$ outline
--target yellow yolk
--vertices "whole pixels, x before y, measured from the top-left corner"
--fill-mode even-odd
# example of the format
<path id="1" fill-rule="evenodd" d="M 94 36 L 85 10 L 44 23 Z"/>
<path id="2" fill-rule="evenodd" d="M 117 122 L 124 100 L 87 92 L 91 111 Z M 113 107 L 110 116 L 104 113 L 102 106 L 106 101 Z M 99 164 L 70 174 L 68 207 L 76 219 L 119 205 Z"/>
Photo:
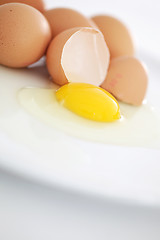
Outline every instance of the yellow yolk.
<path id="1" fill-rule="evenodd" d="M 90 84 L 82 83 L 70 83 L 63 86 L 59 89 L 56 92 L 56 97 L 59 102 L 65 107 L 72 111 L 73 112 L 85 118 L 97 121 L 106 122 L 110 122 L 116 120 L 120 118 L 120 110 L 118 102 L 116 100 L 110 93 L 103 89 Z"/>

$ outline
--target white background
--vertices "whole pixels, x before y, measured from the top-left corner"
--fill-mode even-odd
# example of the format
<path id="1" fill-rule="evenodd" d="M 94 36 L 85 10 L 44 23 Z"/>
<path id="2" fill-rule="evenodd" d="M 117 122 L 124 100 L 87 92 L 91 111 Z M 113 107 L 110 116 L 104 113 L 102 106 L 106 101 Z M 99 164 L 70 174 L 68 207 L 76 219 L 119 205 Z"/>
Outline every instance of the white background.
<path id="1" fill-rule="evenodd" d="M 1 171 L 0 174 L 0 239 L 5 240 L 83 240 L 151 240 L 160 240 L 160 209 L 148 207 L 125 205 L 117 202 L 79 195 L 69 192 L 62 191 L 61 189 L 51 188 L 34 184 L 31 182 L 20 179 Z"/>
<path id="2" fill-rule="evenodd" d="M 114 202 L 89 196 L 80 195 L 65 191 L 62 189 L 51 188 L 33 183 L 31 181 L 19 178 L 1 170 L 0 173 L 0 239 L 5 240 L 64 240 L 82 240 L 107 240 L 133 240 L 160 240 L 160 209 L 152 207 L 128 205 L 118 202 Z M 160 9 L 160 1 L 153 0 L 151 1 L 138 0 L 140 1 L 114 0 L 108 0 L 104 1 L 100 0 L 96 2 L 87 0 L 83 1 L 69 1 L 65 0 L 63 1 L 47 1 L 47 7 L 68 6 L 76 9 L 89 16 L 99 13 L 107 13 L 118 17 L 125 22 L 131 30 L 136 42 L 137 48 L 152 56 L 155 55 L 158 59 L 160 55 L 160 26 L 159 28 L 160 19 L 159 15 Z"/>

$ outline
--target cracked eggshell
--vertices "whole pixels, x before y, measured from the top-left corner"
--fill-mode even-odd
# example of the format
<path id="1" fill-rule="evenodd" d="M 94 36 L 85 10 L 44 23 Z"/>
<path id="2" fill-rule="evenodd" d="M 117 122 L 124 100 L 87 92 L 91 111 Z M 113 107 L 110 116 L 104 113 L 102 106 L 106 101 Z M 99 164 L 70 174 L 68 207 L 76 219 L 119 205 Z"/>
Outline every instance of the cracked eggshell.
<path id="1" fill-rule="evenodd" d="M 44 12 L 45 8 L 45 5 L 43 0 L 0 0 L 0 5 L 2 5 L 8 3 L 16 3 L 14 2 L 19 3 L 23 3 L 31 6 L 35 8 L 41 12 Z"/>
<path id="2" fill-rule="evenodd" d="M 92 21 L 77 11 L 69 8 L 53 8 L 55 9 L 50 9 L 46 11 L 43 13 L 44 15 L 47 19 L 50 24 L 52 32 L 52 36 L 54 37 L 60 33 L 68 29 L 78 27 L 96 27 L 96 24 Z"/>
<path id="3" fill-rule="evenodd" d="M 115 18 L 110 16 L 104 15 L 99 15 L 91 18 L 96 24 L 98 26 L 100 30 L 103 34 L 106 42 L 110 51 L 111 58 L 115 58 L 121 56 L 133 56 L 135 51 L 134 49 L 134 45 L 132 37 L 129 31 L 125 25 L 122 22 Z"/>
<path id="4" fill-rule="evenodd" d="M 88 18 L 90 24 L 92 28 L 98 29 L 100 32 L 100 30 L 96 24 L 92 19 Z"/>
<path id="5" fill-rule="evenodd" d="M 112 94 L 119 100 L 126 103 L 134 105 L 141 105 L 146 93 L 148 82 L 148 77 L 146 69 L 141 62 L 137 59 L 133 57 L 120 57 L 112 60 L 111 60 L 107 76 L 101 87 L 108 91 Z"/>
<path id="6" fill-rule="evenodd" d="M 36 9 L 28 5 L 19 3 L 8 3 L 0 6 L 0 64 L 10 67 L 14 67 L 18 68 L 21 67 L 25 67 L 39 60 L 45 53 L 47 47 L 51 39 L 51 30 L 49 25 L 43 14 Z"/>
<path id="7" fill-rule="evenodd" d="M 48 70 L 52 77 L 54 82 L 60 85 L 63 85 L 69 82 L 80 82 L 89 83 L 98 86 L 103 82 L 106 76 L 109 63 L 110 57 L 109 51 L 102 34 L 99 30 L 91 28 L 74 28 L 65 31 L 56 36 L 52 41 L 49 46 L 47 52 L 46 58 Z"/>

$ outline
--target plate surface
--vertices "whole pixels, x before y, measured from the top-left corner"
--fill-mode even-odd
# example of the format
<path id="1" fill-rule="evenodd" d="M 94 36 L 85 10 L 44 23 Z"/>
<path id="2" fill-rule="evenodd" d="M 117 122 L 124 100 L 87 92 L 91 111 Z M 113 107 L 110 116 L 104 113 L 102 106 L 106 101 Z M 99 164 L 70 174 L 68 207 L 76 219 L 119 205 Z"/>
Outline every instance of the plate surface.
<path id="1" fill-rule="evenodd" d="M 39 87 L 48 87 L 50 83 L 48 80 L 48 75 L 44 67 L 41 68 L 37 67 L 25 70 L 16 70 L 10 69 L 0 66 L 1 75 L 0 80 L 0 115 L 0 165 L 21 175 L 43 182 L 50 184 L 57 185 L 76 190 L 112 198 L 152 205 L 160 205 L 160 151 L 158 150 L 120 146 L 116 146 L 86 141 L 73 137 L 57 129 L 52 128 L 31 115 L 22 108 L 17 100 L 17 91 L 21 88 L 28 86 Z M 160 83 L 159 79 L 160 73 L 159 64 L 156 58 L 143 54 L 139 54 L 141 58 L 145 61 L 149 69 L 149 77 L 150 81 L 147 99 L 154 106 L 160 108 L 160 94 L 159 96 Z"/>

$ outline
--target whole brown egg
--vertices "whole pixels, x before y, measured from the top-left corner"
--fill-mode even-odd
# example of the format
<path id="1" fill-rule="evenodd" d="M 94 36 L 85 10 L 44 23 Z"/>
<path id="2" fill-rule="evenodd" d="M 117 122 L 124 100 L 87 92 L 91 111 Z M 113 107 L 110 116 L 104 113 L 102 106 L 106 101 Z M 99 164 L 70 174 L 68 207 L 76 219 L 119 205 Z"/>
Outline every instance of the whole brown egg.
<path id="1" fill-rule="evenodd" d="M 49 43 L 51 39 L 51 30 L 49 25 L 47 21 L 43 15 L 39 11 L 32 7 L 25 4 L 17 3 L 11 3 L 0 6 L 0 64 L 11 67 L 25 67 L 35 62 L 41 58 L 44 54 Z"/>
<path id="2" fill-rule="evenodd" d="M 31 6 L 35 8 L 41 12 L 44 12 L 45 8 L 45 5 L 43 0 L 0 0 L 0 5 L 2 5 L 8 3 L 16 3 L 14 2 L 19 3 L 23 3 Z"/>
<path id="3" fill-rule="evenodd" d="M 125 25 L 124 23 L 123 23 L 119 20 L 111 16 L 105 15 L 98 15 L 93 17 L 92 18 L 92 19 L 98 27 L 103 34 L 110 51 L 111 57 L 111 59 L 114 58 L 121 56 L 134 56 L 134 52 L 135 52 L 133 39 L 129 30 Z"/>
<path id="4" fill-rule="evenodd" d="M 94 22 L 90 19 L 89 19 L 79 12 L 75 10 L 68 8 L 55 8 L 47 10 L 43 13 L 47 19 L 50 24 L 52 32 L 53 37 L 54 37 L 60 33 L 71 28 L 78 27 L 89 27 L 98 28 Z"/>

